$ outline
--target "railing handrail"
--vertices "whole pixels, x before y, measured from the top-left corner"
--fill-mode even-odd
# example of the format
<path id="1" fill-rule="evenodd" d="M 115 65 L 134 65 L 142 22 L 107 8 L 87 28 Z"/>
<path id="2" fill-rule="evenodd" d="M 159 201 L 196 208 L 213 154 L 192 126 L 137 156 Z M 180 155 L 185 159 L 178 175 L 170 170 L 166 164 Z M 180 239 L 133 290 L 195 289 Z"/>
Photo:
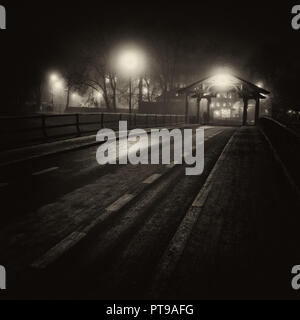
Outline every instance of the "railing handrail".
<path id="1" fill-rule="evenodd" d="M 284 124 L 283 124 L 277 120 L 271 117 L 267 116 L 262 116 L 264 117 L 260 117 L 260 119 L 264 119 L 270 121 L 279 126 L 284 130 L 285 130 L 296 137 L 300 138 L 300 135 Z"/>
<path id="2" fill-rule="evenodd" d="M 26 142 L 41 141 L 50 141 L 51 139 L 64 138 L 68 136 L 80 136 L 84 134 L 95 132 L 103 128 L 113 128 L 117 127 L 119 121 L 126 118 L 129 122 L 129 127 L 134 128 L 139 127 L 143 128 L 151 126 L 157 127 L 169 125 L 178 125 L 185 122 L 185 115 L 167 114 L 115 113 L 98 112 L 100 113 L 45 114 L 29 116 L 13 117 L 0 117 L 0 146 L 6 148 L 12 146 L 23 144 Z"/>
<path id="3" fill-rule="evenodd" d="M 28 116 L 0 116 L 0 121 L 3 120 L 25 120 L 25 119 L 29 120 L 34 119 L 39 119 L 42 117 L 50 118 L 61 117 L 70 117 L 78 115 L 81 116 L 94 116 L 103 114 L 108 115 L 116 115 L 114 116 L 120 115 L 131 116 L 135 115 L 140 116 L 159 116 L 163 117 L 178 116 L 185 116 L 182 114 L 155 114 L 137 113 L 139 112 L 131 113 L 123 113 L 119 112 L 115 113 L 106 112 L 88 113 L 84 113 L 78 112 L 80 113 L 75 113 L 55 114 L 46 114 L 48 113 Z"/>

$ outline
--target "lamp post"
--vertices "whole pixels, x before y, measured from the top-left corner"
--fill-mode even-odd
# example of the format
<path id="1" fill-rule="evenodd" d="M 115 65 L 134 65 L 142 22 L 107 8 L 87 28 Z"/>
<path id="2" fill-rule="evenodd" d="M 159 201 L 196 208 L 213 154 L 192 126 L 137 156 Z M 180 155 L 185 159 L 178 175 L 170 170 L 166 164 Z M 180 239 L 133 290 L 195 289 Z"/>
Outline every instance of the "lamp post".
<path id="1" fill-rule="evenodd" d="M 62 92 L 64 89 L 65 84 L 64 83 L 63 79 L 60 77 L 55 73 L 54 73 L 50 75 L 50 79 L 51 93 L 51 100 L 53 111 L 54 109 L 54 94 L 57 93 Z"/>
<path id="2" fill-rule="evenodd" d="M 58 75 L 55 73 L 54 73 L 50 75 L 50 79 L 51 91 L 51 101 L 52 107 L 54 110 L 54 87 L 58 80 Z"/>
<path id="3" fill-rule="evenodd" d="M 119 60 L 119 67 L 122 72 L 125 76 L 129 77 L 129 112 L 131 115 L 132 111 L 132 92 L 133 94 L 132 85 L 132 80 L 133 76 L 137 76 L 142 70 L 144 67 L 144 62 L 143 55 L 136 49 L 128 49 L 120 53 Z"/>
<path id="4" fill-rule="evenodd" d="M 129 112 L 131 115 L 132 111 L 132 79 L 130 75 L 129 80 Z"/>

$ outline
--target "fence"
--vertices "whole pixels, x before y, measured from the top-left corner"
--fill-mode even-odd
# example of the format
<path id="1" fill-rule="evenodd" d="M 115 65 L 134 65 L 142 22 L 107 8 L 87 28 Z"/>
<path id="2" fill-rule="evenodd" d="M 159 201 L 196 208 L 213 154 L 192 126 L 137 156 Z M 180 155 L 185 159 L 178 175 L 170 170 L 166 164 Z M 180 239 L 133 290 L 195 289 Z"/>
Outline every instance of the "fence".
<path id="1" fill-rule="evenodd" d="M 1 150 L 41 143 L 59 139 L 68 138 L 95 133 L 103 128 L 108 128 L 117 130 L 119 125 L 119 121 L 123 120 L 127 120 L 129 129 L 136 128 L 159 127 L 183 124 L 186 118 L 182 115 L 164 115 L 111 113 L 86 113 L 80 114 L 76 114 L 50 115 L 39 115 L 27 117 L 0 117 L 0 146 Z"/>
<path id="2" fill-rule="evenodd" d="M 296 133 L 284 125 L 273 119 L 266 117 L 262 117 L 264 118 L 260 118 L 259 123 L 263 130 L 270 140 L 280 157 L 283 162 L 287 168 L 290 174 L 293 178 L 296 184 L 300 187 L 300 171 L 299 167 L 300 161 L 300 136 Z"/>

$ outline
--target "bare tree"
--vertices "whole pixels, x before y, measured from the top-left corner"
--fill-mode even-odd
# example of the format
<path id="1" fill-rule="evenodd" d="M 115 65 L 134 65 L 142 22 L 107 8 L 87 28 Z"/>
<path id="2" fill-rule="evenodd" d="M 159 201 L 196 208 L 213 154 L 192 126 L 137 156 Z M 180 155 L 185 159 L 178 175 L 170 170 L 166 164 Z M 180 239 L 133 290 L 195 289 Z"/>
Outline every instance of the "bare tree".
<path id="1" fill-rule="evenodd" d="M 155 76 L 153 75 L 149 75 L 148 77 L 147 73 L 144 78 L 144 82 L 146 91 L 147 92 L 143 94 L 147 102 L 154 102 L 155 100 L 162 92 L 160 85 L 156 80 Z"/>
<path id="2" fill-rule="evenodd" d="M 153 64 L 155 71 L 155 76 L 156 80 L 160 87 L 164 102 L 164 104 L 169 104 L 169 93 L 176 88 L 176 81 L 177 77 L 179 60 L 180 52 L 180 45 L 181 39 L 179 35 L 170 35 L 169 40 L 167 41 L 155 41 L 154 49 L 155 48 L 154 54 L 155 60 L 154 58 Z"/>
<path id="3" fill-rule="evenodd" d="M 109 47 L 103 39 L 97 46 L 93 45 L 91 47 L 86 54 L 88 58 L 88 69 L 85 81 L 86 85 L 92 88 L 96 91 L 102 93 L 107 109 L 117 109 L 117 78 L 115 73 L 110 66 Z"/>
<path id="4" fill-rule="evenodd" d="M 84 86 L 84 82 L 86 74 L 86 61 L 81 57 L 77 57 L 72 60 L 71 60 L 62 67 L 62 74 L 64 78 L 66 81 L 66 103 L 65 107 L 66 111 L 69 107 L 70 103 L 70 97 L 72 90 L 79 90 Z"/>

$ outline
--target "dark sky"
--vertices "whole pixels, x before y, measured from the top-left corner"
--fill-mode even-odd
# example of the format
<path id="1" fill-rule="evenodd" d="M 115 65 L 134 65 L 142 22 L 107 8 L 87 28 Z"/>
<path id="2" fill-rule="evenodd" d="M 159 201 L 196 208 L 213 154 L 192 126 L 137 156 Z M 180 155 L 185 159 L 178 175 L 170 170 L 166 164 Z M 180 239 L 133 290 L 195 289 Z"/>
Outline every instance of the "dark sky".
<path id="1" fill-rule="evenodd" d="M 1 52 L 1 68 L 11 75 L 18 76 L 24 81 L 30 77 L 28 70 L 39 67 L 45 69 L 62 64 L 72 58 L 89 37 L 96 38 L 104 33 L 108 37 L 118 34 L 119 39 L 128 38 L 145 40 L 159 38 L 168 41 L 170 34 L 180 34 L 183 39 L 182 46 L 184 54 L 182 58 L 186 63 L 186 72 L 199 73 L 199 77 L 211 68 L 221 65 L 229 65 L 239 74 L 252 79 L 248 80 L 262 79 L 270 89 L 281 87 L 284 95 L 289 96 L 289 103 L 296 103 L 297 95 L 292 98 L 293 92 L 297 91 L 296 77 L 299 72 L 300 33 L 291 29 L 291 9 L 293 5 L 285 1 L 276 2 L 252 1 L 179 1 L 142 1 L 138 2 L 128 1 L 78 1 L 24 1 L 20 3 L 11 0 L 6 3 L 0 0 L 7 8 L 7 31 L 0 32 Z"/>

